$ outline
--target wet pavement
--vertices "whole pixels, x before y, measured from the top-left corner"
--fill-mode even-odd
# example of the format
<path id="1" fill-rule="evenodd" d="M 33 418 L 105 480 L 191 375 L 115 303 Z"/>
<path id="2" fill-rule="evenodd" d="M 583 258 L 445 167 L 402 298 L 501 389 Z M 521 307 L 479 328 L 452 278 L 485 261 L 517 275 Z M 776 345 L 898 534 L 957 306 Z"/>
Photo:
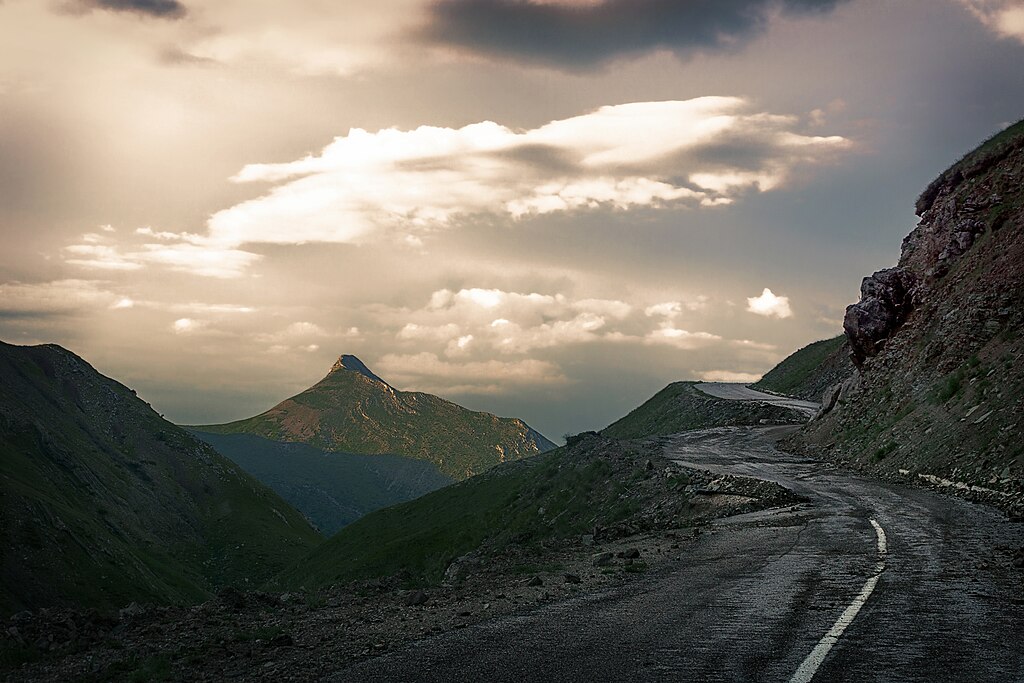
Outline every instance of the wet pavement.
<path id="1" fill-rule="evenodd" d="M 711 382 L 699 382 L 694 385 L 696 389 L 708 395 L 719 398 L 731 400 L 748 401 L 778 405 L 794 409 L 810 417 L 814 416 L 821 407 L 820 403 L 756 391 L 741 383 Z"/>
<path id="2" fill-rule="evenodd" d="M 814 681 L 1024 681 L 1024 571 L 1011 567 L 1010 552 L 1024 544 L 1024 525 L 1007 521 L 998 511 L 935 493 L 877 481 L 774 449 L 774 439 L 788 428 L 723 428 L 686 433 L 665 439 L 666 454 L 689 466 L 776 481 L 808 498 L 798 507 L 721 519 L 678 555 L 636 582 L 433 637 L 337 672 L 332 681 L 788 681 L 870 583 L 873 590 L 813 671 Z M 887 552 L 880 557 L 878 535 L 871 520 L 884 530 Z"/>

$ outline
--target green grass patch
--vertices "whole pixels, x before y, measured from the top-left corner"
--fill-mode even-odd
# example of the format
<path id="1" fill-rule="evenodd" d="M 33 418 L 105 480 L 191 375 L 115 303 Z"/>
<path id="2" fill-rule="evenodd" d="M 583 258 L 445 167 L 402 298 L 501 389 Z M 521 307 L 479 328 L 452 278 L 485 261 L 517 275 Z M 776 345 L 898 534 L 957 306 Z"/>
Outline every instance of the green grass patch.
<path id="1" fill-rule="evenodd" d="M 880 462 L 893 452 L 898 448 L 898 444 L 894 441 L 890 441 L 874 451 L 871 458 L 873 462 Z"/>
<path id="2" fill-rule="evenodd" d="M 932 402 L 937 405 L 941 405 L 946 403 L 955 396 L 959 394 L 963 387 L 964 375 L 963 371 L 959 369 L 945 376 L 933 391 L 932 396 Z"/>
<path id="3" fill-rule="evenodd" d="M 793 396 L 809 396 L 817 400 L 823 390 L 816 378 L 822 367 L 845 343 L 845 334 L 836 337 L 815 342 L 800 349 L 786 358 L 751 386 L 755 389 Z"/>
<path id="4" fill-rule="evenodd" d="M 472 551 L 497 555 L 512 544 L 527 554 L 514 572 L 556 571 L 561 567 L 532 564 L 528 555 L 540 552 L 549 541 L 578 537 L 598 525 L 607 526 L 636 515 L 640 503 L 622 496 L 630 488 L 620 480 L 627 472 L 613 472 L 609 461 L 595 454 L 591 459 L 570 456 L 564 447 L 525 461 L 507 464 L 497 470 L 445 488 L 409 502 L 374 512 L 343 529 L 302 561 L 284 573 L 271 585 L 275 588 L 311 590 L 351 581 L 397 576 L 406 588 L 439 583 L 451 561 Z"/>

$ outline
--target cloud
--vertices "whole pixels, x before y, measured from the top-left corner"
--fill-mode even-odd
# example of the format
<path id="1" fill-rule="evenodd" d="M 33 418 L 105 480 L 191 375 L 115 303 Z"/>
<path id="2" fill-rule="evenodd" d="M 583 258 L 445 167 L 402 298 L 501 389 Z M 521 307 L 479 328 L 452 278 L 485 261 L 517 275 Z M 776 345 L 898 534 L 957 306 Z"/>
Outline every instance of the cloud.
<path id="1" fill-rule="evenodd" d="M 760 296 L 747 298 L 747 311 L 759 315 L 767 317 L 775 317 L 780 319 L 789 318 L 793 316 L 788 297 L 782 296 L 776 296 L 769 288 L 765 288 Z"/>
<path id="2" fill-rule="evenodd" d="M 145 16 L 168 19 L 181 19 L 187 14 L 187 8 L 181 3 L 176 0 L 76 0 L 69 8 L 77 11 L 102 10 L 132 13 Z"/>
<path id="3" fill-rule="evenodd" d="M 716 345 L 739 344 L 744 347 L 753 342 L 733 342 L 710 332 L 682 329 L 673 322 L 684 311 L 700 311 L 708 304 L 706 296 L 693 297 L 685 303 L 677 301 L 639 307 L 617 299 L 582 298 L 577 300 L 563 294 L 522 293 L 483 288 L 465 288 L 457 291 L 443 289 L 434 292 L 424 307 L 417 310 L 397 309 L 387 315 L 402 324 L 395 336 L 397 340 L 417 349 L 432 348 L 448 357 L 483 357 L 496 352 L 504 356 L 533 354 L 539 351 L 596 343 L 670 346 L 683 350 L 694 350 Z"/>
<path id="4" fill-rule="evenodd" d="M 625 302 L 617 300 L 597 299 L 585 299 L 572 303 L 572 309 L 585 313 L 589 313 L 620 320 L 624 319 L 632 313 L 633 307 L 629 304 Z"/>
<path id="5" fill-rule="evenodd" d="M 660 50 L 670 51 L 682 60 L 704 52 L 734 50 L 764 31 L 773 17 L 780 13 L 792 15 L 829 12 L 844 0 L 441 0 L 433 5 L 428 24 L 419 29 L 419 37 L 427 42 L 459 48 L 471 53 L 499 59 L 509 58 L 571 70 L 590 69 L 612 60 Z"/>
<path id="6" fill-rule="evenodd" d="M 739 382 L 749 384 L 757 381 L 761 379 L 761 375 L 730 371 L 717 370 L 699 373 L 699 377 L 704 381 L 713 382 Z"/>
<path id="7" fill-rule="evenodd" d="M 130 242 L 127 246 L 118 242 L 117 238 L 110 234 L 87 233 L 80 238 L 80 243 L 69 245 L 63 248 L 66 263 L 95 270 L 126 271 L 140 270 L 148 266 L 161 266 L 176 271 L 217 278 L 234 278 L 242 276 L 249 267 L 261 259 L 260 255 L 232 247 L 215 244 L 200 236 L 187 233 L 156 232 L 149 228 L 140 228 L 132 235 L 120 238 Z M 138 243 L 140 240 L 153 239 L 158 241 Z"/>
<path id="8" fill-rule="evenodd" d="M 692 312 L 702 311 L 707 308 L 709 300 L 707 296 L 700 295 L 684 301 L 671 301 L 659 303 L 646 307 L 644 310 L 645 315 L 649 317 L 662 317 L 673 319 L 681 315 L 684 310 Z"/>
<path id="9" fill-rule="evenodd" d="M 603 107 L 591 112 L 520 132 L 487 120 L 457 129 L 425 126 L 410 130 L 385 129 L 373 133 L 357 128 L 336 139 L 319 153 L 288 163 L 248 164 L 233 179 L 240 183 L 270 183 L 275 186 L 262 196 L 215 213 L 208 222 L 207 248 L 235 249 L 244 244 L 363 243 L 388 235 L 402 239 L 447 227 L 468 216 L 487 214 L 516 219 L 551 213 L 675 206 L 712 207 L 731 203 L 744 194 L 781 188 L 797 166 L 825 161 L 851 146 L 845 137 L 801 135 L 799 117 L 751 111 L 749 102 L 736 97 L 704 97 L 685 101 L 641 102 Z"/>
<path id="10" fill-rule="evenodd" d="M 528 359 L 508 362 L 495 360 L 457 363 L 443 360 L 433 353 L 423 352 L 415 354 L 386 354 L 375 365 L 382 375 L 388 378 L 390 383 L 408 390 L 416 390 L 442 394 L 449 393 L 499 394 L 527 387 L 552 386 L 564 384 L 568 380 L 558 367 L 552 363 L 533 359 Z"/>
<path id="11" fill-rule="evenodd" d="M 9 282 L 0 284 L 0 317 L 10 318 L 15 317 L 33 318 L 75 314 L 103 308 L 126 308 L 125 302 L 131 301 L 104 289 L 105 282 L 74 279 L 67 279 L 48 282 L 34 283 Z"/>
<path id="12" fill-rule="evenodd" d="M 959 0 L 960 4 L 967 8 L 979 21 L 1001 38 L 1012 38 L 1024 44 L 1024 5 L 1018 0 Z"/>
<path id="13" fill-rule="evenodd" d="M 208 325 L 205 321 L 188 318 L 182 318 L 173 322 L 171 327 L 175 334 L 183 335 L 195 333 Z"/>
<path id="14" fill-rule="evenodd" d="M 644 338 L 645 343 L 668 345 L 684 350 L 693 350 L 706 347 L 722 340 L 721 336 L 705 332 L 691 332 L 687 330 L 676 328 L 671 322 L 665 322 L 657 329 L 647 334 Z"/>
<path id="15" fill-rule="evenodd" d="M 342 2 L 282 2 L 278 0 L 217 0 L 205 3 L 195 15 L 208 28 L 189 37 L 165 55 L 172 60 L 256 66 L 262 71 L 282 68 L 299 75 L 357 77 L 379 68 L 424 59 L 422 47 L 401 39 L 407 31 L 406 25 L 421 22 L 426 0 L 394 0 L 370 5 L 349 0 Z"/>

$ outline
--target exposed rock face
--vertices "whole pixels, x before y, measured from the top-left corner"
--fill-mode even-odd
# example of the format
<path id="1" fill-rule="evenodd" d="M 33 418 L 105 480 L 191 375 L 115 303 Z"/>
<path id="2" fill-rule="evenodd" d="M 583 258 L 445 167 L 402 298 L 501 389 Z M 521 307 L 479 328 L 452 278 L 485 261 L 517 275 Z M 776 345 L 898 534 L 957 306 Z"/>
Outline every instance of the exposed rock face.
<path id="1" fill-rule="evenodd" d="M 875 356 L 887 339 L 899 329 L 913 308 L 914 290 L 918 278 L 909 269 L 897 267 L 878 271 L 863 279 L 861 287 L 861 301 L 847 308 L 844 320 L 844 328 L 850 344 L 852 357 L 856 365 L 860 366 L 866 358 Z"/>
<path id="2" fill-rule="evenodd" d="M 953 165 L 925 190 L 916 207 L 921 220 L 905 239 L 898 267 L 878 272 L 863 281 L 861 301 L 848 308 L 844 326 L 859 373 L 825 398 L 831 406 L 789 443 L 794 448 L 849 461 L 893 476 L 953 482 L 957 490 L 986 490 L 1009 509 L 1024 508 L 1024 368 L 1024 121 L 1008 128 Z"/>
<path id="3" fill-rule="evenodd" d="M 348 354 L 342 354 L 332 367 L 330 372 L 346 371 L 358 373 L 370 379 L 390 387 L 388 383 L 370 370 L 358 357 Z"/>

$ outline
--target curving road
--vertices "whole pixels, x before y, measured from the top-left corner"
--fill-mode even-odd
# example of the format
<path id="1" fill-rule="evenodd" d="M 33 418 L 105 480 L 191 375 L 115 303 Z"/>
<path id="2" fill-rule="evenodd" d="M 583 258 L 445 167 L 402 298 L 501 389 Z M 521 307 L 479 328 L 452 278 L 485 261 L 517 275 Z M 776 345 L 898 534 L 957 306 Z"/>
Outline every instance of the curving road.
<path id="1" fill-rule="evenodd" d="M 431 638 L 338 672 L 334 681 L 838 681 L 1024 681 L 1024 572 L 1011 567 L 1002 545 L 1024 544 L 1024 525 L 1011 523 L 993 510 L 929 492 L 875 481 L 776 450 L 773 439 L 787 428 L 714 428 L 666 438 L 665 454 L 692 467 L 774 480 L 806 496 L 809 502 L 796 508 L 723 519 L 670 563 L 640 580 L 606 592 L 544 606 L 522 616 L 502 618 Z"/>
<path id="2" fill-rule="evenodd" d="M 743 384 L 737 383 L 713 382 L 701 382 L 693 385 L 700 391 L 711 396 L 728 400 L 751 401 L 779 405 L 793 409 L 813 417 L 821 407 L 819 403 L 783 396 L 769 394 L 754 390 Z"/>

